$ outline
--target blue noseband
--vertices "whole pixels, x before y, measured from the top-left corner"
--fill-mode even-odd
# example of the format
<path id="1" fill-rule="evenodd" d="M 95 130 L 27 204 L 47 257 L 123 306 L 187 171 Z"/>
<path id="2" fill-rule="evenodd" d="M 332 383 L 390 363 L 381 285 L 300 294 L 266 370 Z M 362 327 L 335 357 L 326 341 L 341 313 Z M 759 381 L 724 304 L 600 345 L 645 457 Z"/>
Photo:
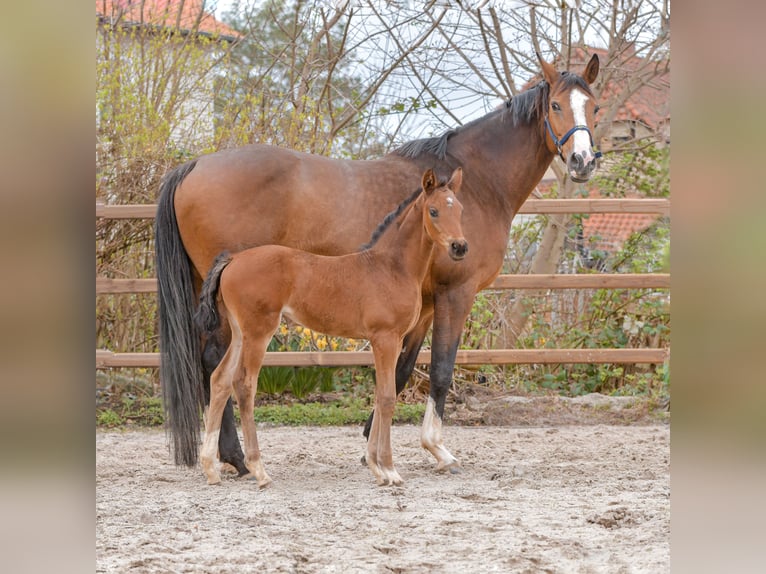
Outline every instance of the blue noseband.
<path id="1" fill-rule="evenodd" d="M 564 134 L 560 139 L 556 137 L 547 116 L 546 115 L 544 122 L 549 134 L 551 137 L 555 145 L 562 160 L 566 165 L 566 161 L 562 153 L 562 147 L 576 131 L 583 130 L 588 133 L 590 140 L 591 147 L 594 152 L 595 159 L 602 157 L 602 153 L 595 149 L 592 134 L 589 128 L 585 125 L 575 125 Z"/>

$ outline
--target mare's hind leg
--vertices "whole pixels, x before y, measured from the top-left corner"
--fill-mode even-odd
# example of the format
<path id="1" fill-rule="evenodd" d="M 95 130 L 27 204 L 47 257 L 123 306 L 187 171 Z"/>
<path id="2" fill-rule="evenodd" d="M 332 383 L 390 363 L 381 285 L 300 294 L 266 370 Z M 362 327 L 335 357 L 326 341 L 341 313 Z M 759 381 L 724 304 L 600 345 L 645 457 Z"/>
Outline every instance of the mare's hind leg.
<path id="1" fill-rule="evenodd" d="M 218 449 L 221 462 L 229 464 L 236 468 L 239 477 L 249 472 L 244 462 L 244 456 L 238 438 L 232 400 L 230 397 L 226 403 L 223 412 L 218 443 Z M 230 334 L 227 328 L 225 335 L 217 334 L 206 341 L 203 352 L 203 364 L 205 401 L 208 405 L 210 401 L 210 381 L 211 375 L 222 359 L 228 346 L 227 342 L 222 340 L 223 335 L 230 340 Z"/>
<path id="2" fill-rule="evenodd" d="M 421 314 L 417 324 L 405 337 L 401 351 L 397 360 L 395 376 L 396 380 L 396 392 L 397 396 L 402 392 L 408 381 L 414 369 L 421 346 L 432 321 L 432 312 L 424 309 Z M 374 414 L 374 410 L 370 414 L 365 425 L 363 432 L 363 436 L 369 439 Z"/>
<path id="3" fill-rule="evenodd" d="M 209 484 L 218 484 L 221 480 L 219 471 L 216 464 L 222 416 L 226 403 L 230 398 L 234 380 L 243 376 L 239 358 L 241 347 L 239 343 L 230 346 L 220 364 L 211 375 L 210 386 L 210 402 L 205 418 L 205 437 L 202 444 L 200 455 L 201 466 Z"/>
<path id="4" fill-rule="evenodd" d="M 437 459 L 437 470 L 448 469 L 452 472 L 458 472 L 460 464 L 444 445 L 442 434 L 442 426 L 446 397 L 451 384 L 457 350 L 463 327 L 473 301 L 473 291 L 464 290 L 463 292 L 438 292 L 435 297 L 435 304 L 432 341 L 432 355 L 430 377 L 430 391 L 421 431 L 421 445 Z"/>

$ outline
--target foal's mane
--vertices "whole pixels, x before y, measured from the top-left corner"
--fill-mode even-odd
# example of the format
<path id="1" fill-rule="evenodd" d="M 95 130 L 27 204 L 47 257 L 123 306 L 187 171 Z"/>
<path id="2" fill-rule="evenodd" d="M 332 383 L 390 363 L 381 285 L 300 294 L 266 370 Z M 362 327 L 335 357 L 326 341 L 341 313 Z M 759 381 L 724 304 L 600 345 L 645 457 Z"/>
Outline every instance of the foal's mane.
<path id="1" fill-rule="evenodd" d="M 493 111 L 462 126 L 450 129 L 439 136 L 414 140 L 406 143 L 396 149 L 391 153 L 404 157 L 414 159 L 426 154 L 430 154 L 441 160 L 446 159 L 448 140 L 453 136 L 475 125 L 497 118 L 501 121 L 510 121 L 513 126 L 532 123 L 537 120 L 541 126 L 547 109 L 550 87 L 548 83 L 543 80 L 527 90 L 507 100 L 504 105 Z M 576 74 L 564 71 L 559 74 L 559 81 L 566 87 L 580 87 L 592 96 L 592 91 L 583 78 Z"/>
<path id="2" fill-rule="evenodd" d="M 423 190 L 421 186 L 418 189 L 400 203 L 395 209 L 388 213 L 377 227 L 372 233 L 370 241 L 360 247 L 359 251 L 364 251 L 373 247 L 388 228 L 406 209 L 411 204 L 417 199 Z"/>

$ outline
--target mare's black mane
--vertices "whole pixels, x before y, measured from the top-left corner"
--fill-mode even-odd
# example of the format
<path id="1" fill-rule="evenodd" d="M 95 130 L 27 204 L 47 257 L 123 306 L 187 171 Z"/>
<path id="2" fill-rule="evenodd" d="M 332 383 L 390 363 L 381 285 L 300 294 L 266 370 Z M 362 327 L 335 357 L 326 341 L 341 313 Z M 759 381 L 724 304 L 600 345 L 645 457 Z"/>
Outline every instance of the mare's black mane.
<path id="1" fill-rule="evenodd" d="M 493 118 L 498 118 L 502 121 L 510 121 L 513 126 L 529 124 L 536 120 L 542 121 L 548 107 L 549 85 L 546 81 L 540 81 L 536 85 L 506 101 L 503 106 L 485 115 L 462 126 L 450 129 L 439 136 L 414 140 L 406 143 L 391 152 L 402 157 L 414 159 L 426 154 L 434 155 L 438 160 L 445 160 L 447 152 L 448 140 L 456 134 L 470 127 Z M 560 73 L 560 80 L 567 87 L 579 87 L 585 90 L 588 94 L 592 95 L 592 91 L 583 78 L 576 74 L 565 71 Z"/>

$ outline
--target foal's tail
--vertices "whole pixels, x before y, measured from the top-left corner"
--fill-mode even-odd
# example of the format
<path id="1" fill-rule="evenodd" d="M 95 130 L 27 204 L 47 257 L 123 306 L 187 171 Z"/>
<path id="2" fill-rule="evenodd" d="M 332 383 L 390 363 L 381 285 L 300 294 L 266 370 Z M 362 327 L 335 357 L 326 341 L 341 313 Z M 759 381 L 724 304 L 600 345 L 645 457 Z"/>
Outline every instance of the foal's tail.
<path id="1" fill-rule="evenodd" d="M 181 240 L 174 208 L 174 198 L 176 189 L 197 164 L 195 160 L 177 167 L 167 174 L 161 185 L 155 224 L 155 244 L 161 362 L 160 375 L 167 429 L 172 439 L 175 463 L 194 467 L 197 461 L 200 430 L 199 413 L 204 404 L 202 361 L 199 335 L 193 324 L 193 316 L 196 305 L 191 263 Z"/>
<path id="2" fill-rule="evenodd" d="M 220 316 L 217 304 L 217 297 L 220 284 L 220 278 L 223 271 L 233 258 L 226 250 L 217 256 L 201 288 L 200 303 L 194 318 L 197 326 L 205 335 L 212 335 L 220 326 Z"/>

